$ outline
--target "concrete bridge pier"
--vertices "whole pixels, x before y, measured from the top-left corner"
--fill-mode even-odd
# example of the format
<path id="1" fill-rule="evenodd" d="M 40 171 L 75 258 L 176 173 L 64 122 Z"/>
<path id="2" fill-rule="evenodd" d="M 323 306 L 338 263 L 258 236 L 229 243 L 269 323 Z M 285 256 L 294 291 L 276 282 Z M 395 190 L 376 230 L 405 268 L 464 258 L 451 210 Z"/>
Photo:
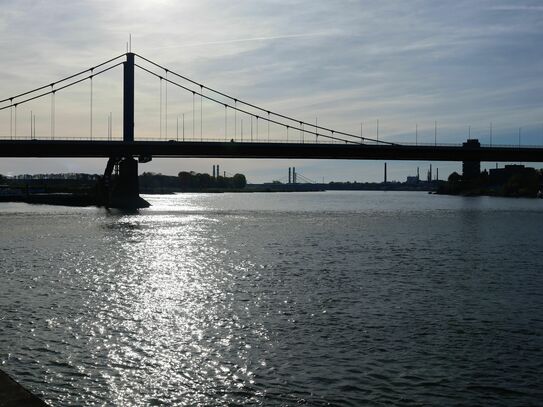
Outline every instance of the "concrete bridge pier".
<path id="1" fill-rule="evenodd" d="M 470 180 L 478 178 L 480 174 L 481 160 L 464 160 L 462 163 L 462 175 L 464 180 Z M 481 146 L 479 140 L 475 139 L 469 139 L 463 143 L 463 148 L 472 150 L 477 151 Z"/>
<path id="2" fill-rule="evenodd" d="M 107 208 L 134 209 L 145 208 L 151 206 L 148 202 L 139 196 L 138 165 L 138 161 L 131 156 L 121 158 L 115 157 L 110 157 L 108 161 L 102 182 L 100 197 L 101 204 Z M 114 169 L 117 169 L 116 173 L 113 174 Z"/>

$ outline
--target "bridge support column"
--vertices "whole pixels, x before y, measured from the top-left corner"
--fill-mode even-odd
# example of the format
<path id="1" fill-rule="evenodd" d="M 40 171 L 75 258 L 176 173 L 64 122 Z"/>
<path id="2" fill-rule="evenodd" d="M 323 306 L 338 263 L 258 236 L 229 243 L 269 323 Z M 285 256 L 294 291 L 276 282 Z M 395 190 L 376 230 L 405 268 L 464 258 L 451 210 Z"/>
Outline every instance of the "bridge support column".
<path id="1" fill-rule="evenodd" d="M 476 179 L 480 174 L 480 161 L 462 161 L 462 176 L 464 180 L 469 180 Z M 480 148 L 480 142 L 476 139 L 469 139 L 463 143 L 463 148 L 476 149 Z"/>
<path id="2" fill-rule="evenodd" d="M 106 207 L 124 209 L 132 209 L 145 208 L 151 206 L 148 202 L 139 196 L 138 163 L 134 158 L 129 156 L 124 158 L 110 157 L 106 168 L 102 182 L 101 204 Z M 118 166 L 118 174 L 113 175 L 114 166 Z"/>

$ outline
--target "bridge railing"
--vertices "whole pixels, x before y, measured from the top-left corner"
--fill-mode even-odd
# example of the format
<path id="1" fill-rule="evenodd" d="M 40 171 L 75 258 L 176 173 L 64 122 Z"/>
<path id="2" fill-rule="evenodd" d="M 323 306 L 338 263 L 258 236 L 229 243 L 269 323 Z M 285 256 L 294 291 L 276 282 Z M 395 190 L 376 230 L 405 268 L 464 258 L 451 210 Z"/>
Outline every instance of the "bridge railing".
<path id="1" fill-rule="evenodd" d="M 285 144 L 321 144 L 336 145 L 355 144 L 337 140 L 332 140 L 320 137 L 311 139 L 306 138 L 303 140 L 295 138 L 290 139 L 272 138 L 252 138 L 223 139 L 225 137 L 201 137 L 185 136 L 184 139 L 180 137 L 161 138 L 157 137 L 136 137 L 135 141 L 150 142 L 168 142 L 173 143 L 192 142 L 200 142 L 204 143 L 209 142 L 224 142 L 241 143 L 245 144 L 252 143 L 264 144 L 268 143 Z M 52 140 L 49 136 L 41 137 L 37 136 L 32 138 L 28 136 L 21 136 L 13 137 L 0 135 L 0 140 L 31 141 L 31 140 L 46 141 L 91 141 L 102 142 L 107 141 L 118 142 L 123 141 L 122 136 L 94 136 L 91 140 L 88 136 L 80 137 L 56 137 Z M 395 144 L 404 146 L 417 147 L 461 147 L 463 143 L 425 143 L 401 142 Z M 488 148 L 513 148 L 526 149 L 543 148 L 543 145 L 535 145 L 523 144 L 519 145 L 509 144 L 494 144 L 481 144 L 481 147 Z M 379 145 L 379 144 L 365 140 L 363 145 Z"/>

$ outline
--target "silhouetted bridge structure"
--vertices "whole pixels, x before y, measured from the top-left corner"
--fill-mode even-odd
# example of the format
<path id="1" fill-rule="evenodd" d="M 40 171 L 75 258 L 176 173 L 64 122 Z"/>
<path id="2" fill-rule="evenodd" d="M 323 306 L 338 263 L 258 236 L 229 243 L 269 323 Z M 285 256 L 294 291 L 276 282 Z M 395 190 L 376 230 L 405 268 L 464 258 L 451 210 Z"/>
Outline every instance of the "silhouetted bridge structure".
<path id="1" fill-rule="evenodd" d="M 543 148 L 520 146 L 482 146 L 474 139 L 460 145 L 415 145 L 395 143 L 336 130 L 299 120 L 244 101 L 194 81 L 139 55 L 129 52 L 93 67 L 44 86 L 11 97 L 0 100 L 0 111 L 10 109 L 10 135 L 0 140 L 0 157 L 105 157 L 109 159 L 104 176 L 105 201 L 112 206 L 131 206 L 130 202 L 138 195 L 137 174 L 137 163 L 132 157 L 138 157 L 140 162 L 147 162 L 153 157 L 211 157 L 234 158 L 392 160 L 460 161 L 478 164 L 482 161 L 499 162 L 543 162 Z M 123 66 L 123 140 L 113 140 L 110 122 L 108 138 L 93 137 L 92 122 L 92 82 L 95 77 L 119 66 Z M 90 136 L 85 139 L 60 139 L 55 136 L 55 95 L 59 92 L 84 81 L 91 81 L 90 116 Z M 160 139 L 144 140 L 134 138 L 134 72 L 136 68 L 159 79 L 161 92 Z M 183 126 L 183 138 L 179 140 L 179 131 L 174 139 L 167 137 L 167 87 L 168 83 L 192 95 L 192 138 L 187 140 Z M 17 133 L 17 108 L 24 104 L 47 96 L 51 96 L 50 135 L 36 139 L 35 124 L 30 138 L 21 138 Z M 203 99 L 224 109 L 224 136 L 216 135 L 215 139 L 203 139 Z M 270 135 L 270 125 L 283 128 L 286 136 L 280 140 L 271 140 Z M 162 92 L 163 82 L 166 86 L 166 131 L 163 135 L 162 104 Z M 200 138 L 195 134 L 196 98 L 200 98 Z M 250 132 L 243 133 L 243 119 L 238 133 L 238 115 L 250 120 Z M 228 112 L 234 115 L 234 134 L 228 134 Z M 113 187 L 112 174 L 117 165 L 119 176 Z M 259 133 L 259 125 L 264 127 L 264 131 Z"/>
<path id="2" fill-rule="evenodd" d="M 430 146 L 424 145 L 381 144 L 375 145 L 366 144 L 290 143 L 194 141 L 126 141 L 52 140 L 0 140 L 0 157 L 77 157 L 81 158 L 121 156 L 206 158 L 265 158 L 288 159 L 335 159 L 380 160 L 465 161 L 514 162 L 543 162 L 543 148 L 529 147 L 473 147 L 434 145 Z"/>

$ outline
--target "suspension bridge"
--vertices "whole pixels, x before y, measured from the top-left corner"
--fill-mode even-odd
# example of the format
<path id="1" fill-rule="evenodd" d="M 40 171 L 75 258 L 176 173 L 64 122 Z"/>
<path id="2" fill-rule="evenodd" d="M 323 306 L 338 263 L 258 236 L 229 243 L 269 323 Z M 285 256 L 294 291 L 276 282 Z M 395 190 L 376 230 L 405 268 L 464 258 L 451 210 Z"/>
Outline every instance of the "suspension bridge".
<path id="1" fill-rule="evenodd" d="M 9 110 L 9 134 L 0 134 L 0 157 L 103 157 L 108 159 L 103 182 L 104 200 L 113 206 L 129 206 L 135 196 L 139 197 L 137 181 L 138 163 L 148 162 L 154 157 L 179 157 L 325 159 L 402 160 L 461 161 L 465 163 L 496 162 L 543 162 L 543 148 L 530 146 L 496 146 L 482 145 L 475 139 L 458 145 L 428 144 L 413 145 L 382 140 L 363 136 L 304 121 L 243 100 L 193 80 L 136 53 L 128 52 L 87 69 L 48 84 L 0 100 L 0 112 Z M 122 121 L 122 138 L 113 138 L 112 119 L 109 115 L 107 134 L 97 135 L 93 128 L 93 85 L 95 78 L 117 68 L 123 71 Z M 56 129 L 56 98 L 58 94 L 83 82 L 90 82 L 89 135 L 58 136 Z M 135 71 L 158 79 L 160 86 L 160 127 L 156 137 L 137 137 L 135 125 Z M 180 137 L 178 115 L 175 137 L 168 136 L 168 86 L 184 93 L 192 100 L 191 129 L 185 133 L 185 116 L 183 115 L 182 132 Z M 30 115 L 30 134 L 22 135 L 19 110 L 26 104 L 49 98 L 50 106 L 49 134 L 37 134 L 35 116 Z M 224 112 L 223 133 L 216 128 L 210 135 L 207 129 L 204 136 L 204 102 Z M 112 175 L 115 167 L 119 176 L 113 187 Z M 283 133 L 281 137 L 276 136 L 279 130 Z M 197 133 L 198 114 L 200 121 Z"/>

